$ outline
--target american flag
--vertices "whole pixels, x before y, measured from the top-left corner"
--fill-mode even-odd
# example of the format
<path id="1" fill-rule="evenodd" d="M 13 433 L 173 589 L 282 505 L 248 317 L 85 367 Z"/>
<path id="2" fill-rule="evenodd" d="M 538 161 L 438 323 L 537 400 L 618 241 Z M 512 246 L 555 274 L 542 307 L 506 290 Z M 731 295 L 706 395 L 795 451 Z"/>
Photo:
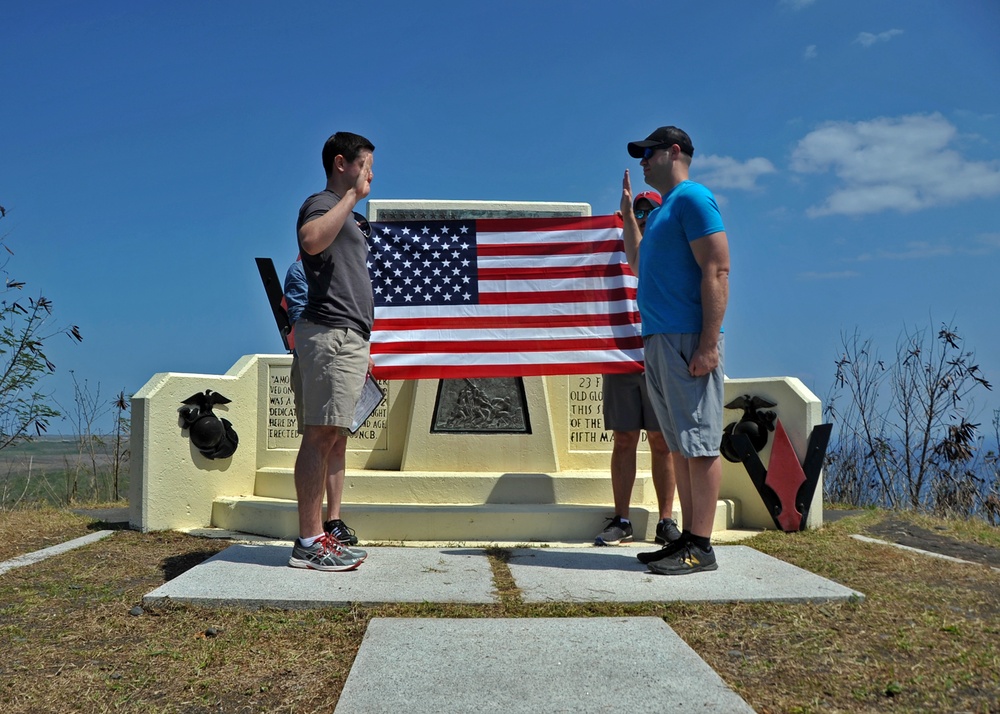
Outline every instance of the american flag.
<path id="1" fill-rule="evenodd" d="M 640 321 L 635 299 L 637 282 L 626 263 L 620 217 L 603 217 L 424 220 L 371 224 L 369 266 L 375 298 L 375 317 L 370 347 L 377 377 L 387 379 L 494 377 L 633 372 L 642 370 L 642 346 Z"/>

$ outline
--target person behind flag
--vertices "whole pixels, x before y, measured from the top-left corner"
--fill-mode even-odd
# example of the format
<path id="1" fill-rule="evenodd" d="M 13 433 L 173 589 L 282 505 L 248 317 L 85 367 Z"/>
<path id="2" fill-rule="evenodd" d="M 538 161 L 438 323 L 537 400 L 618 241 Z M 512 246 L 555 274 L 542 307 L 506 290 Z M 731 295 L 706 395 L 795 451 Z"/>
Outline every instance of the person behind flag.
<path id="1" fill-rule="evenodd" d="M 672 516 L 675 481 L 668 449 L 649 399 L 644 372 L 602 375 L 604 428 L 613 432 L 613 449 L 611 459 L 611 476 L 615 513 L 605 528 L 595 539 L 596 546 L 610 546 L 633 540 L 633 530 L 629 516 L 630 502 L 636 475 L 636 453 L 642 430 L 646 430 L 650 453 L 652 479 L 657 498 L 659 517 L 655 532 L 655 542 L 665 545 L 680 538 L 681 534 Z M 661 197 L 656 191 L 646 191 L 636 195 L 632 202 L 633 210 L 641 235 L 650 212 L 661 205 Z"/>
<path id="2" fill-rule="evenodd" d="M 689 135 L 675 126 L 657 128 L 645 140 L 627 143 L 629 156 L 640 159 L 645 182 L 662 193 L 662 205 L 648 218 L 644 232 L 640 232 L 633 206 L 629 170 L 625 170 L 621 203 L 624 226 L 623 238 L 628 262 L 638 277 L 638 303 L 642 324 L 645 365 L 649 394 L 673 460 L 683 524 L 682 537 L 656 552 L 639 554 L 638 558 L 654 573 L 672 575 L 714 570 L 718 567 L 711 538 L 722 473 L 720 456 L 724 395 L 724 347 L 722 324 L 728 300 L 730 262 L 727 236 L 715 198 L 707 188 L 688 179 L 694 149 Z"/>
<path id="3" fill-rule="evenodd" d="M 301 442 L 294 469 L 300 537 L 294 543 L 289 566 L 328 571 L 351 570 L 359 566 L 368 554 L 345 543 L 352 534 L 340 520 L 340 505 L 343 489 L 348 432 L 370 363 L 369 342 L 374 313 L 373 293 L 367 267 L 369 226 L 353 209 L 370 191 L 374 145 L 365 137 L 340 131 L 328 139 L 321 154 L 326 177 L 326 189 L 307 198 L 300 209 L 296 228 L 298 246 L 308 288 L 308 300 L 296 323 L 296 346 L 292 368 L 292 383 Z M 324 528 L 322 505 L 325 484 L 332 479 L 335 488 L 327 510 L 333 521 Z M 342 528 L 326 529 L 339 523 Z"/>
<path id="4" fill-rule="evenodd" d="M 283 292 L 285 300 L 285 308 L 290 322 L 293 327 L 305 308 L 308 296 L 308 288 L 304 269 L 301 258 L 298 256 L 288 269 L 283 285 Z"/>

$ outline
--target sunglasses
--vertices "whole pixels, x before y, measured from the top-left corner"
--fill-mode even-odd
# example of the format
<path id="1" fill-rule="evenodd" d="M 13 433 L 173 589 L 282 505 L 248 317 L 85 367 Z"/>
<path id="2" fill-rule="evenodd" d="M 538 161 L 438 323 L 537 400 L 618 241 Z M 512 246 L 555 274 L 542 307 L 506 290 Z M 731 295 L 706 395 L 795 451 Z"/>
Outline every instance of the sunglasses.
<path id="1" fill-rule="evenodd" d="M 635 209 L 634 213 L 637 220 L 642 220 L 648 218 L 649 216 L 655 209 Z"/>
<path id="2" fill-rule="evenodd" d="M 361 231 L 365 239 L 371 238 L 372 231 L 370 223 L 360 214 L 356 212 L 352 212 L 358 227 Z"/>
<path id="3" fill-rule="evenodd" d="M 656 151 L 673 146 L 673 144 L 667 144 L 666 143 L 646 148 L 643 153 L 642 160 L 648 160 L 654 155 Z"/>

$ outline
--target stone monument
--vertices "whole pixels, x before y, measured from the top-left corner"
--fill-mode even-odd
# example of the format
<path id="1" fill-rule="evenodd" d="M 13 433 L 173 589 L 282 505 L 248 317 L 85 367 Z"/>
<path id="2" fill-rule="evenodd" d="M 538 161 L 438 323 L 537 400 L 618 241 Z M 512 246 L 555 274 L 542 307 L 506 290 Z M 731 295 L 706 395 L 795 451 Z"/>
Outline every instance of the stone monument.
<path id="1" fill-rule="evenodd" d="M 591 541 L 613 510 L 610 478 L 611 434 L 603 430 L 600 375 L 564 375 L 526 378 L 382 381 L 388 397 L 349 442 L 343 504 L 344 519 L 368 542 L 422 541 L 555 542 Z M 133 396 L 130 522 L 140 530 L 219 528 L 292 539 L 298 531 L 292 468 L 299 444 L 290 385 L 290 354 L 246 355 L 223 375 L 156 374 Z M 367 207 L 370 222 L 423 219 L 590 215 L 590 205 L 571 203 L 370 200 Z M 804 458 L 808 436 L 821 420 L 820 402 L 797 379 L 779 378 L 726 380 L 726 402 L 744 394 L 756 394 L 778 405 L 774 408 L 800 461 Z M 209 389 L 229 400 L 214 408 L 239 435 L 239 447 L 226 459 L 207 459 L 187 438 L 177 410 L 185 399 Z M 775 527 L 742 464 L 725 462 L 715 529 Z M 637 539 L 651 540 L 657 516 L 646 445 L 641 443 L 631 512 Z M 822 486 L 820 482 L 808 513 L 807 528 L 822 524 Z M 759 452 L 764 464 L 768 463 L 770 444 Z M 740 418 L 735 411 L 726 422 Z"/>

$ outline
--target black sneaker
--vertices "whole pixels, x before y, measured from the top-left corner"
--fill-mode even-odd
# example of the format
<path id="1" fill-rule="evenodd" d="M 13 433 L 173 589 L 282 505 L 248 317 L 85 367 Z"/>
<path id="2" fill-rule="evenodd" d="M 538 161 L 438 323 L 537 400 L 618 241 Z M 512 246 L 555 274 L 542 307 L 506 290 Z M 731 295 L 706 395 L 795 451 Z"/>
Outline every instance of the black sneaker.
<path id="1" fill-rule="evenodd" d="M 674 541 L 657 551 L 641 553 L 637 554 L 637 559 L 644 564 L 649 564 L 669 557 L 675 554 L 682 549 L 686 541 L 682 539 Z"/>
<path id="2" fill-rule="evenodd" d="M 655 542 L 662 545 L 666 545 L 679 540 L 681 536 L 681 532 L 678 527 L 676 522 L 672 519 L 667 518 L 659 521 L 656 527 L 655 534 Z"/>
<path id="3" fill-rule="evenodd" d="M 610 520 L 608 524 L 602 532 L 595 537 L 595 545 L 600 546 L 610 546 L 617 545 L 623 542 L 631 542 L 633 539 L 633 531 L 631 523 L 623 521 L 620 517 L 616 515 Z"/>
<path id="4" fill-rule="evenodd" d="M 648 568 L 652 573 L 667 575 L 678 575 L 717 570 L 718 566 L 715 555 L 714 549 L 706 552 L 692 543 L 686 543 L 680 550 L 673 555 L 648 564 Z"/>
<path id="5" fill-rule="evenodd" d="M 357 545 L 359 541 L 353 529 L 349 528 L 342 520 L 338 519 L 328 521 L 324 522 L 324 530 L 327 534 L 331 535 L 343 544 L 350 546 Z"/>

